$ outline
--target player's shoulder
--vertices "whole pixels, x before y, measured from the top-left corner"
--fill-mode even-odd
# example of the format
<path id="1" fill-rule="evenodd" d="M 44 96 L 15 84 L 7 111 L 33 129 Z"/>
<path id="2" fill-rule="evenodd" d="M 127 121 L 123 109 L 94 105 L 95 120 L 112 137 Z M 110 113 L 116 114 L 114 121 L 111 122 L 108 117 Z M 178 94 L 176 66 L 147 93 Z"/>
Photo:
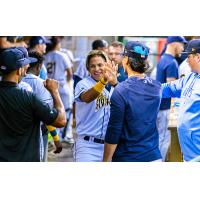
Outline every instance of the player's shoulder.
<path id="1" fill-rule="evenodd" d="M 21 81 L 18 85 L 20 89 L 23 89 L 27 91 L 33 92 L 32 88 L 27 82 Z"/>
<path id="2" fill-rule="evenodd" d="M 87 76 L 81 80 L 80 83 L 85 84 L 85 83 L 90 84 L 95 84 L 96 82 L 91 76 Z"/>
<path id="3" fill-rule="evenodd" d="M 76 88 L 82 88 L 83 87 L 87 89 L 88 88 L 90 88 L 97 82 L 94 80 L 89 76 L 88 76 L 84 78 L 77 83 Z"/>

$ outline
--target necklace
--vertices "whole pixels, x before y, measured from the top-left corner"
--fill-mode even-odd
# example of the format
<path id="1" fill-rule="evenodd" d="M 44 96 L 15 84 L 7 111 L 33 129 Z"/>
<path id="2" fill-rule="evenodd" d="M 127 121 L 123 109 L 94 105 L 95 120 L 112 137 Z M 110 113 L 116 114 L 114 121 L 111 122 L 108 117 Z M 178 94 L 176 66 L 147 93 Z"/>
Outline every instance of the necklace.
<path id="1" fill-rule="evenodd" d="M 145 76 L 145 74 L 143 72 L 142 74 L 136 73 L 131 73 L 133 74 L 129 75 L 129 77 L 133 77 L 133 76 L 141 78 L 144 78 Z"/>

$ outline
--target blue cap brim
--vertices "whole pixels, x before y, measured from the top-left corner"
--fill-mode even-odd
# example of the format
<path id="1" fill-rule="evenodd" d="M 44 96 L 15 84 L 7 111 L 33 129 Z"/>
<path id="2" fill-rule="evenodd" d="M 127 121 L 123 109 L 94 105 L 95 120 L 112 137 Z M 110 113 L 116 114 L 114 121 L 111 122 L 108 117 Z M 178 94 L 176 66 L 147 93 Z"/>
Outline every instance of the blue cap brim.
<path id="1" fill-rule="evenodd" d="M 38 60 L 37 59 L 32 57 L 29 57 L 27 58 L 20 63 L 20 67 L 27 65 L 31 63 L 37 62 Z"/>
<path id="2" fill-rule="evenodd" d="M 45 44 L 50 44 L 52 42 L 50 40 L 46 39 L 45 40 Z"/>

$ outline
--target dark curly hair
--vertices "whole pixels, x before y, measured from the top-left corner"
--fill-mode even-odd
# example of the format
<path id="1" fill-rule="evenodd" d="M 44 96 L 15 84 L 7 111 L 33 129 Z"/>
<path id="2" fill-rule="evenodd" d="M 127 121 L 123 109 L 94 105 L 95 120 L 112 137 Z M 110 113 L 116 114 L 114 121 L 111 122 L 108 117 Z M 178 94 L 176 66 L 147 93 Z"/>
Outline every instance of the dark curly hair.
<path id="1" fill-rule="evenodd" d="M 132 70 L 140 73 L 144 73 L 149 67 L 149 65 L 146 59 L 141 58 L 137 57 L 133 58 L 132 57 L 128 57 L 128 62 Z"/>
<path id="2" fill-rule="evenodd" d="M 29 56 L 37 59 L 37 62 L 34 63 L 30 63 L 29 65 L 30 67 L 28 68 L 32 68 L 42 64 L 44 60 L 44 56 L 40 53 L 36 51 L 29 51 Z"/>
<path id="3" fill-rule="evenodd" d="M 107 61 L 109 60 L 106 54 L 104 54 L 106 53 L 100 50 L 92 50 L 92 52 L 91 50 L 87 56 L 86 61 L 86 68 L 89 69 L 89 65 L 91 58 L 96 57 L 94 56 L 99 56 L 103 58 L 105 62 L 109 62 Z"/>

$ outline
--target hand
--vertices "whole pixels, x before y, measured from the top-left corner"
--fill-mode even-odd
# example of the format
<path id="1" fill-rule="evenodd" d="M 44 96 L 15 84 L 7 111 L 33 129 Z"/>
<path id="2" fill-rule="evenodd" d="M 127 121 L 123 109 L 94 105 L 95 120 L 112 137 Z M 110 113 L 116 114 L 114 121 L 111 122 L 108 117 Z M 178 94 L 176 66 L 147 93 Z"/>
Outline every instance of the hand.
<path id="1" fill-rule="evenodd" d="M 109 60 L 108 64 L 107 62 L 104 68 L 103 76 L 105 81 L 110 83 L 112 85 L 116 85 L 117 83 L 117 75 L 118 65 L 115 65 L 114 61 L 110 62 Z"/>
<path id="2" fill-rule="evenodd" d="M 56 145 L 56 150 L 53 152 L 56 154 L 61 152 L 62 150 L 62 143 L 59 141 L 54 141 L 55 147 Z"/>
<path id="3" fill-rule="evenodd" d="M 53 79 L 47 79 L 43 82 L 45 87 L 50 93 L 51 93 L 57 90 L 58 90 L 59 86 L 59 85 L 58 81 L 57 81 Z"/>

